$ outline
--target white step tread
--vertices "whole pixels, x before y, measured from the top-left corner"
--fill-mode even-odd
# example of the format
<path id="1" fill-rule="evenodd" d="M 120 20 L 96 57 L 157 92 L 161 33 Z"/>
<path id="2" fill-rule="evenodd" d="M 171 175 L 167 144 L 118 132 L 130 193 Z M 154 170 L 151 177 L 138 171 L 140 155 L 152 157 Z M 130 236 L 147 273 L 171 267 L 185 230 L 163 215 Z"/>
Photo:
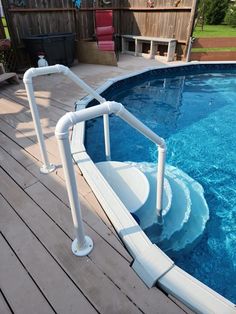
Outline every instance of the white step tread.
<path id="1" fill-rule="evenodd" d="M 137 215 L 140 220 L 140 225 L 150 237 L 153 242 L 157 243 L 161 241 L 170 239 L 172 235 L 180 230 L 189 217 L 191 209 L 191 202 L 189 189 L 181 179 L 181 175 L 182 171 L 179 170 L 180 177 L 177 177 L 175 173 L 172 174 L 172 170 L 177 168 L 172 168 L 168 165 L 166 165 L 163 203 L 163 213 L 164 223 L 161 227 L 157 222 L 157 217 L 155 209 L 155 205 L 156 193 L 155 189 L 156 183 L 156 169 L 157 167 L 155 163 L 145 162 L 135 163 L 132 164 L 142 171 L 147 177 L 150 184 L 150 190 L 151 192 L 146 204 L 143 207 L 137 214 Z"/>
<path id="2" fill-rule="evenodd" d="M 132 213 L 136 212 L 146 201 L 149 195 L 150 190 L 150 186 L 148 181 L 145 175 L 138 169 L 134 166 L 130 164 L 122 162 L 112 161 L 107 161 L 103 162 L 96 163 L 97 167 L 117 195 L 128 210 Z"/>
<path id="3" fill-rule="evenodd" d="M 127 162 L 136 167 L 145 174 L 149 182 L 150 188 L 150 193 L 146 203 L 144 205 L 137 213 L 137 215 L 140 221 L 140 225 L 143 230 L 147 228 L 153 224 L 157 222 L 156 199 L 156 192 L 157 166 L 156 164 L 145 162 Z M 164 182 L 163 205 L 163 210 L 162 215 L 165 216 L 170 209 L 172 201 L 172 193 L 170 185 L 168 180 L 164 177 Z"/>
<path id="4" fill-rule="evenodd" d="M 204 197 L 204 190 L 202 186 L 197 182 L 186 174 L 187 173 L 181 172 L 181 178 L 185 183 L 188 187 L 190 191 L 190 195 L 192 203 L 191 213 L 189 218 L 187 222 L 183 226 L 179 233 L 178 233 L 167 243 L 163 247 L 165 251 L 179 251 L 185 249 L 189 246 L 191 248 L 193 243 L 201 236 L 204 231 L 206 224 L 209 219 L 209 210 L 208 206 Z M 169 169 L 178 176 L 179 170 L 169 165 Z"/>

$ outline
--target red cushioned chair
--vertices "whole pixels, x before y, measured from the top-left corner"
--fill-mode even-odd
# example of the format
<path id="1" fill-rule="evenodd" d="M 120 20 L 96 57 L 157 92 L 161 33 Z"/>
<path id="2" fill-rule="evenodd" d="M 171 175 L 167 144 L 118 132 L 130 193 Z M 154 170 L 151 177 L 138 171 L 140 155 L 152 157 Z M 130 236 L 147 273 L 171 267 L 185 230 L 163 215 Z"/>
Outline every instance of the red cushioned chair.
<path id="1" fill-rule="evenodd" d="M 104 51 L 116 51 L 115 43 L 114 38 L 113 16 L 113 14 L 112 10 L 97 10 L 95 14 L 95 31 L 97 39 L 98 45 L 99 50 Z"/>

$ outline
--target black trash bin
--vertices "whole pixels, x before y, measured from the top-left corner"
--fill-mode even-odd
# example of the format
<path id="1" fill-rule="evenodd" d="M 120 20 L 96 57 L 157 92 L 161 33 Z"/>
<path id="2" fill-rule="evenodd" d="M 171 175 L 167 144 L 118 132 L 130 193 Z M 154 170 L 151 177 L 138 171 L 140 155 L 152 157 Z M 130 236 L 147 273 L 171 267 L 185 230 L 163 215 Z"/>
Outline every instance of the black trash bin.
<path id="1" fill-rule="evenodd" d="M 52 33 L 46 34 L 35 35 L 23 38 L 23 41 L 28 52 L 30 56 L 32 64 L 37 67 L 38 57 L 40 52 L 45 54 L 45 58 L 48 62 L 49 65 L 62 64 L 67 66 L 71 66 L 74 60 L 75 44 L 75 33 Z"/>

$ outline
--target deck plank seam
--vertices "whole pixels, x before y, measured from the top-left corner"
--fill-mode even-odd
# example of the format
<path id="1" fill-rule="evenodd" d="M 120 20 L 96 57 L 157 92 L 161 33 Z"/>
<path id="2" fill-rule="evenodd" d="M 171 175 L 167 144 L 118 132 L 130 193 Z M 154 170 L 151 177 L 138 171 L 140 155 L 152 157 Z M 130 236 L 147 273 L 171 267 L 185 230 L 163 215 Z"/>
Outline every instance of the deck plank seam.
<path id="1" fill-rule="evenodd" d="M 17 130 L 17 133 L 19 133 L 23 135 L 24 135 L 24 137 L 28 139 L 28 140 L 32 142 L 32 144 L 37 144 L 38 142 L 37 140 L 33 140 L 32 137 L 35 137 L 36 139 L 36 134 L 31 136 L 30 138 L 28 135 L 27 135 L 22 131 L 18 129 L 17 129 L 7 121 L 4 118 L 0 117 L 1 120 L 5 122 L 8 126 L 15 130 Z M 47 134 L 43 134 L 44 137 L 48 139 L 52 138 L 47 135 Z M 20 123 L 22 122 L 16 118 Z M 49 151 L 48 154 L 51 154 Z M 2 131 L 1 131 L 1 132 L 5 133 Z M 20 146 L 17 142 L 16 144 L 18 144 Z"/>
<path id="2" fill-rule="evenodd" d="M 57 313 L 50 302 L 47 298 L 43 291 L 42 291 L 40 287 L 35 280 L 26 267 L 17 254 L 14 249 L 9 242 L 3 233 L 0 230 L 0 233 L 3 238 L 6 242 L 7 244 L 10 248 L 13 253 L 21 265 L 29 276 L 40 292 L 45 299 L 48 304 L 51 308 L 55 314 L 57 314 Z M 6 200 L 2 194 L 1 195 L 1 196 Z M 12 206 L 9 204 L 8 202 L 9 206 Z"/>
<path id="3" fill-rule="evenodd" d="M 33 155 L 24 147 L 17 142 L 11 137 L 6 133 L 4 131 L 0 130 L 1 133 L 3 134 L 9 139 L 17 145 L 22 149 L 24 150 L 32 157 L 37 161 L 42 162 L 38 159 Z M 33 141 L 32 144 L 35 144 Z M 2 120 L 1 118 L 0 116 L 0 120 Z M 9 126 L 12 128 L 10 125 Z M 0 144 L 1 146 L 1 141 Z M 19 130 L 18 132 L 20 132 Z M 2 148 L 4 148 L 3 146 Z"/>
<path id="4" fill-rule="evenodd" d="M 26 189 L 22 188 L 12 176 L 0 165 L 0 169 L 2 169 L 11 179 L 30 199 L 39 207 L 50 220 L 52 220 L 52 221 L 71 241 L 73 240 L 62 228 L 46 211 L 31 197 L 32 196 L 27 193 Z M 10 204 L 2 194 L 0 191 L 0 193 L 7 202 L 10 206 Z M 27 226 L 27 223 L 22 219 L 22 220 Z M 32 185 L 32 186 L 37 183 L 37 182 L 33 184 Z"/>
<path id="5" fill-rule="evenodd" d="M 40 159 L 39 159 L 34 155 L 31 154 L 33 153 L 30 153 L 29 149 L 26 148 L 17 142 L 16 142 L 14 138 L 10 137 L 7 133 L 2 130 L 0 130 L 0 132 L 4 134 L 7 138 L 13 141 L 13 142 L 24 150 L 32 157 L 37 161 L 40 161 L 38 162 L 42 163 Z M 32 142 L 32 146 L 33 145 L 37 144 L 37 142 L 35 142 L 30 138 L 26 136 L 25 135 L 24 133 L 18 130 L 17 131 L 17 132 L 22 134 L 28 140 Z M 51 152 L 47 152 L 49 156 L 50 159 L 50 156 L 57 157 L 57 156 L 52 154 Z M 6 122 L 0 117 L 0 120 L 4 121 L 6 123 L 13 129 L 16 129 L 14 128 L 10 125 L 10 124 Z"/>
<path id="6" fill-rule="evenodd" d="M 74 102 L 72 107 L 71 109 L 71 105 L 69 105 L 65 103 L 64 103 L 61 101 L 57 99 L 49 97 L 46 98 L 54 102 L 60 104 L 57 106 L 55 104 L 51 106 L 58 108 L 59 109 L 65 110 L 63 111 L 67 112 L 68 111 L 61 108 L 63 107 L 59 106 L 60 105 L 62 105 L 68 107 L 69 110 L 74 109 Z"/>
<path id="7" fill-rule="evenodd" d="M 63 111 L 62 113 L 58 113 L 54 111 L 51 111 L 51 114 L 53 115 L 48 116 L 47 113 L 48 115 L 47 111 L 50 112 L 50 108 L 48 107 L 43 107 L 42 105 L 38 105 L 37 107 L 38 109 L 40 120 L 42 117 L 42 113 L 45 112 L 47 116 L 54 125 L 56 125 L 56 124 L 61 117 L 68 111 Z M 32 118 L 31 112 L 29 107 L 24 106 L 22 105 L 24 104 L 15 102 L 16 105 L 21 105 L 29 111 L 30 112 L 26 112 L 27 117 L 31 119 L 32 122 Z M 11 101 L 13 100 L 9 98 L 8 100 Z"/>
<path id="8" fill-rule="evenodd" d="M 36 134 L 30 136 L 30 137 L 25 134 L 22 130 L 17 129 L 17 131 L 25 135 L 25 137 L 26 137 L 30 140 L 31 140 L 35 143 L 37 143 L 37 141 L 35 141 L 31 138 L 35 137 L 36 139 Z M 3 118 L 5 117 L 1 117 L 1 121 L 2 120 L 6 123 L 13 128 L 17 128 L 15 126 L 7 121 L 8 120 Z M 14 114 L 14 119 L 18 121 L 15 122 L 22 123 L 24 122 L 20 120 L 17 116 L 17 114 Z M 44 133 L 44 137 L 48 139 L 49 139 L 53 136 L 50 136 L 46 133 Z M 50 131 L 54 131 L 55 127 L 49 126 L 51 127 L 47 127 L 49 131 L 50 129 L 53 129 Z M 32 121 L 33 120 L 29 121 L 32 122 Z"/>
<path id="9" fill-rule="evenodd" d="M 141 313 L 145 314 L 145 312 L 130 298 L 122 289 L 112 278 L 97 265 L 95 264 L 93 260 L 91 260 L 100 270 L 117 288 L 122 292 L 125 296 L 134 306 L 138 308 L 138 309 Z"/>
<path id="10" fill-rule="evenodd" d="M 25 86 L 20 86 L 24 89 L 21 89 L 25 92 L 20 96 L 22 96 L 26 99 L 24 100 L 19 98 L 18 99 L 19 95 L 15 94 L 15 96 L 16 97 L 12 96 L 12 93 L 8 93 L 5 91 L 1 91 L 0 94 L 1 94 L 5 97 L 15 102 L 16 103 L 18 103 L 23 106 L 27 108 L 29 108 L 29 106 L 26 91 L 24 87 Z M 67 106 L 69 109 L 69 105 L 59 101 L 58 100 L 51 97 L 40 96 L 41 100 L 43 98 L 59 104 Z M 54 104 L 50 104 L 50 106 L 54 107 L 62 111 L 67 111 L 62 108 Z M 37 102 L 37 97 L 40 97 L 36 95 L 35 96 Z M 35 94 L 36 93 L 39 91 L 35 90 Z M 15 93 L 15 91 L 13 92 Z"/>
<path id="11" fill-rule="evenodd" d="M 14 212 L 22 222 L 30 231 L 32 234 L 42 246 L 46 251 L 49 255 L 59 267 L 65 274 L 68 278 L 75 286 L 80 292 L 83 296 L 91 305 L 96 311 L 97 312 L 99 313 L 98 309 L 96 307 L 91 301 L 87 295 L 82 291 L 76 282 L 70 274 L 66 270 L 62 265 L 56 258 L 49 250 L 40 239 L 32 229 L 24 220 L 11 204 L 0 191 L 0 194 L 2 197 L 6 202 L 12 209 Z M 65 235 L 71 240 L 72 240 L 66 233 L 62 230 Z M 87 256 L 90 260 L 89 256 Z M 97 265 L 96 266 L 98 269 Z"/>
<path id="12" fill-rule="evenodd" d="M 130 263 L 130 261 L 113 246 L 106 240 L 106 238 L 99 234 L 92 226 L 93 225 L 88 224 L 90 223 L 84 219 L 83 218 L 84 223 L 85 223 L 100 237 L 114 250 L 122 257 L 126 260 L 129 265 Z M 122 246 L 126 249 L 122 242 L 121 243 L 120 238 L 117 238 Z M 108 227 L 105 223 L 101 220 L 104 224 L 107 228 Z"/>
<path id="13" fill-rule="evenodd" d="M 124 245 L 123 244 L 118 234 L 114 228 L 114 230 L 108 225 L 106 223 L 99 215 L 95 208 L 94 207 L 94 205 L 92 205 L 90 201 L 87 197 L 90 195 L 93 195 L 101 208 L 103 209 L 103 208 L 101 204 L 91 189 L 89 192 L 82 194 L 78 191 L 78 192 L 81 196 L 81 197 L 85 199 L 87 203 L 91 206 L 91 208 L 94 208 L 96 215 L 107 228 L 108 228 L 111 233 L 115 235 L 122 245 Z M 106 217 L 112 226 L 112 223 L 107 214 L 104 210 L 103 211 Z M 84 180 L 88 186 L 90 186 L 89 185 L 85 178 L 84 178 L 83 174 L 78 173 Z M 58 175 L 64 182 L 64 178 L 62 177 L 58 174 Z M 115 234 L 114 232 L 115 230 Z"/>
<path id="14" fill-rule="evenodd" d="M 18 164 L 22 166 L 22 168 L 24 168 L 26 172 L 28 172 L 26 168 L 13 156 L 9 154 L 7 150 L 3 149 L 5 148 L 1 146 L 1 145 L 0 143 L 0 148 L 4 151 L 10 156 L 11 156 L 11 158 L 15 160 Z M 31 184 L 27 184 L 23 187 L 21 188 L 24 190 L 30 187 L 36 183 L 39 182 L 39 179 L 35 176 L 32 175 L 37 181 Z M 3 169 L 3 168 L 1 165 L 0 167 Z M 31 174 L 30 171 L 29 174 Z M 17 184 L 19 185 L 18 182 Z"/>
<path id="15" fill-rule="evenodd" d="M 30 109 L 28 103 L 27 97 L 25 94 L 26 100 L 27 101 L 22 100 L 17 98 L 17 95 L 14 97 L 8 94 L 3 91 L 0 93 L 1 94 L 5 97 L 12 101 L 14 101 L 17 105 L 17 103 L 23 106 L 28 109 Z M 58 116 L 58 119 L 67 112 L 69 111 L 64 109 L 60 108 L 59 107 L 52 104 L 49 105 L 45 107 L 41 105 L 37 105 L 39 106 L 38 110 L 41 111 L 39 110 L 49 109 L 51 106 L 57 109 L 59 111 L 53 113 Z M 54 100 L 51 98 L 46 98 L 45 96 L 45 99 L 50 100 Z M 36 105 L 37 103 L 37 98 L 35 95 L 36 101 Z M 52 119 L 52 121 L 57 122 L 57 121 Z"/>
<path id="16" fill-rule="evenodd" d="M 3 292 L 1 288 L 0 289 L 0 294 L 1 294 L 9 309 L 12 314 L 14 314 L 14 311 L 13 311 L 11 306 L 9 302 Z M 1 231 L 0 234 L 2 235 Z"/>

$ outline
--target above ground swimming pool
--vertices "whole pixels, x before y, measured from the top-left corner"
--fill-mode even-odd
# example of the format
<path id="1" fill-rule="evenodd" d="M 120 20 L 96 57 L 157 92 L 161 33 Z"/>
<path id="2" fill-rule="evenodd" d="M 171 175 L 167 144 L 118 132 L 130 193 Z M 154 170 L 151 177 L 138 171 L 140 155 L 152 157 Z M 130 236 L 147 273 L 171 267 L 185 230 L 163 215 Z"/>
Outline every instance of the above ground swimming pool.
<path id="1" fill-rule="evenodd" d="M 191 177 L 202 185 L 205 191 L 205 197 L 210 210 L 210 218 L 200 239 L 191 247 L 176 253 L 167 253 L 174 260 L 176 264 L 201 281 L 233 302 L 236 303 L 236 64 L 209 65 L 196 65 L 154 70 L 117 82 L 102 95 L 107 99 L 120 102 L 139 119 L 156 133 L 164 138 L 167 144 L 167 163 L 177 167 L 184 171 Z M 156 162 L 156 147 L 117 117 L 111 117 L 110 127 L 112 159 L 119 161 Z M 105 160 L 102 119 L 98 118 L 90 121 L 86 125 L 86 148 L 93 161 L 97 162 Z M 93 100 L 90 105 L 96 104 Z"/>

